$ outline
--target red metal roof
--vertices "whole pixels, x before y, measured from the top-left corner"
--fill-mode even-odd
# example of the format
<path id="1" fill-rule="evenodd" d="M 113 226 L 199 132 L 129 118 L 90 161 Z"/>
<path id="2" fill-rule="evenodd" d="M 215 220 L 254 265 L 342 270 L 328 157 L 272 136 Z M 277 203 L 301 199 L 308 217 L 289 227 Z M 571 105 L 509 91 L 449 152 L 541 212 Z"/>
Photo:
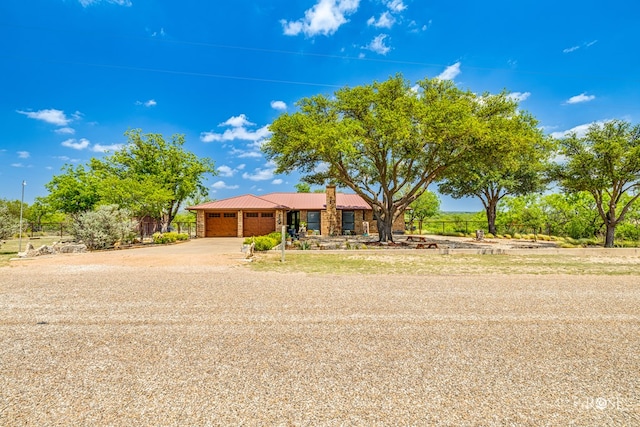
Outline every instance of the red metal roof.
<path id="1" fill-rule="evenodd" d="M 298 210 L 321 210 L 326 209 L 326 193 L 286 193 L 272 193 L 260 196 L 248 195 L 244 195 L 220 200 L 189 207 L 188 210 L 213 210 L 236 209 L 240 210 L 263 209 L 271 210 L 275 209 Z M 344 210 L 371 210 L 371 208 L 358 194 L 351 194 L 337 193 L 336 198 L 337 209 Z"/>

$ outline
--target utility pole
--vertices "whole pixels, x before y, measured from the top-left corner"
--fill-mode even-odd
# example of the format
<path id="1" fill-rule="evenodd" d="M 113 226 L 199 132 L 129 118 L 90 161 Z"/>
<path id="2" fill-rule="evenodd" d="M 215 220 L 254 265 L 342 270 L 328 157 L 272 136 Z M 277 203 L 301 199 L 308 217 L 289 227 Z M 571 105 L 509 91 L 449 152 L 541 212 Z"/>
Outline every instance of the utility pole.
<path id="1" fill-rule="evenodd" d="M 21 251 L 22 235 L 23 215 L 24 195 L 24 189 L 26 185 L 26 181 L 24 179 L 22 182 L 22 193 L 20 211 L 19 233 L 19 248 L 18 252 L 20 253 Z"/>

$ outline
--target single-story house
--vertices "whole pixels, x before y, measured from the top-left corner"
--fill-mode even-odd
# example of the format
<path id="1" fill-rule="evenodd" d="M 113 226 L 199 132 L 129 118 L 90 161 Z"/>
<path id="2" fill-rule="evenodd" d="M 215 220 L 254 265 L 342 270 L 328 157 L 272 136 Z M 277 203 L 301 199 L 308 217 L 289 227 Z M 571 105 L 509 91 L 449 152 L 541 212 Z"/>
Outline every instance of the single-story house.
<path id="1" fill-rule="evenodd" d="M 325 193 L 272 193 L 260 196 L 250 195 L 243 195 L 188 207 L 188 210 L 196 212 L 196 233 L 198 237 L 247 237 L 263 235 L 280 230 L 283 225 L 289 230 L 299 230 L 302 222 L 306 223 L 306 230 L 322 235 L 351 234 L 362 234 L 365 230 L 365 222 L 369 224 L 369 233 L 377 233 L 376 223 L 373 217 L 373 210 L 361 197 L 355 194 L 337 193 L 335 186 L 328 186 Z M 394 224 L 393 231 L 404 231 L 404 219 L 402 214 Z"/>

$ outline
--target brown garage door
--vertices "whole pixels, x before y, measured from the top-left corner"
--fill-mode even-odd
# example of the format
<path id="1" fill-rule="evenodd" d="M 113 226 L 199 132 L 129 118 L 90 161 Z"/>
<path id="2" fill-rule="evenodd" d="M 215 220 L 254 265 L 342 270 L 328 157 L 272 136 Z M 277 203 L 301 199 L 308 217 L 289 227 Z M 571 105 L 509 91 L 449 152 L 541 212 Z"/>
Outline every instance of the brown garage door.
<path id="1" fill-rule="evenodd" d="M 265 235 L 275 231 L 275 217 L 274 212 L 245 212 L 244 214 L 243 231 L 244 229 L 243 235 L 246 237 Z"/>
<path id="2" fill-rule="evenodd" d="M 215 212 L 213 213 L 207 213 L 206 224 L 206 237 L 237 237 L 237 212 Z"/>

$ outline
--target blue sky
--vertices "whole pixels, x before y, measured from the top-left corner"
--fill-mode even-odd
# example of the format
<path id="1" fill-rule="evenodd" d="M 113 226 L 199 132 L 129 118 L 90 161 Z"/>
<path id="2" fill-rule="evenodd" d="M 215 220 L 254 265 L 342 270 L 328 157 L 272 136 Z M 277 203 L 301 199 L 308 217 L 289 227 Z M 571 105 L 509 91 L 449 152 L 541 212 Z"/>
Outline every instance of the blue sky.
<path id="1" fill-rule="evenodd" d="M 124 0 L 4 0 L 0 6 L 0 198 L 21 199 L 21 182 L 26 179 L 25 202 L 47 194 L 44 185 L 66 164 L 80 164 L 123 145 L 125 130 L 138 127 L 145 132 L 186 134 L 186 149 L 214 159 L 220 175 L 207 180 L 211 198 L 219 199 L 245 193 L 260 194 L 276 191 L 294 191 L 298 175 L 275 175 L 258 148 L 269 135 L 268 126 L 283 111 L 293 112 L 299 98 L 384 79 L 399 72 L 412 82 L 429 76 L 451 79 L 461 88 L 478 92 L 507 90 L 521 101 L 521 108 L 535 114 L 546 133 L 558 136 L 569 130 L 583 131 L 590 123 L 617 118 L 640 122 L 640 37 L 637 27 L 640 4 L 630 0 L 606 4 L 600 1 L 461 1 L 453 3 L 418 0 L 178 1 Z M 479 201 L 443 199 L 443 210 L 481 210 Z"/>

